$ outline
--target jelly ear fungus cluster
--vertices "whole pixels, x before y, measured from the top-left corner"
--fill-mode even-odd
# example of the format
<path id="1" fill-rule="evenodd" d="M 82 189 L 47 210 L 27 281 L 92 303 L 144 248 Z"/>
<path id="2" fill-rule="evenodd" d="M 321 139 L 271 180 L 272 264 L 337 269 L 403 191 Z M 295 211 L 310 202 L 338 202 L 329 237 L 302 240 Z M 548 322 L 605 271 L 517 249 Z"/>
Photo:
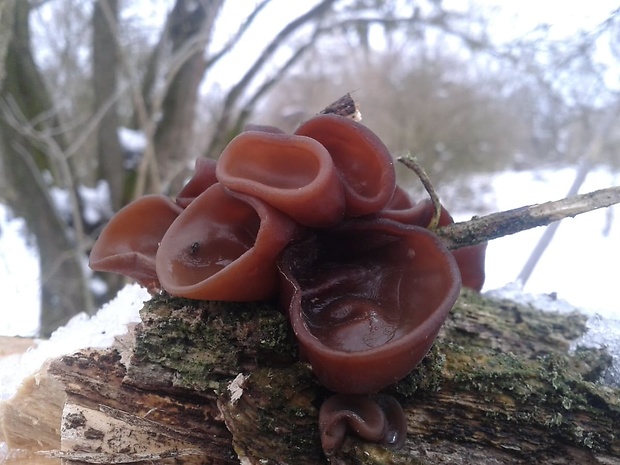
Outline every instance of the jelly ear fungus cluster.
<path id="1" fill-rule="evenodd" d="M 406 420 L 398 401 L 378 392 L 406 376 L 426 355 L 458 295 L 461 284 L 480 290 L 484 279 L 484 245 L 450 252 L 428 227 L 435 208 L 427 201 L 415 202 L 397 185 L 393 161 L 386 147 L 372 131 L 351 119 L 334 115 L 319 115 L 302 124 L 293 135 L 265 126 L 251 126 L 228 144 L 217 162 L 199 158 L 194 175 L 173 201 L 161 195 L 144 196 L 124 208 L 111 219 L 92 249 L 90 264 L 94 270 L 117 272 L 133 278 L 153 292 L 165 291 L 172 295 L 194 299 L 237 301 L 254 301 L 278 298 L 299 342 L 300 357 L 309 363 L 320 383 L 335 393 L 321 407 L 319 425 L 324 452 L 330 456 L 340 447 L 349 429 L 365 439 L 397 447 L 406 439 Z M 452 223 L 450 215 L 443 209 L 439 224 Z"/>

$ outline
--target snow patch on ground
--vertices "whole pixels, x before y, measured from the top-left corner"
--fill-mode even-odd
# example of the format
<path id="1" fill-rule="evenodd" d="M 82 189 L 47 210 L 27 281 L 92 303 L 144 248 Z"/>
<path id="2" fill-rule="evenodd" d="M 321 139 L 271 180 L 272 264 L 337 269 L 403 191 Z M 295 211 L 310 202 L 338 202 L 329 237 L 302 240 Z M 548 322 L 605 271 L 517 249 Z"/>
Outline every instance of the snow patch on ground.
<path id="1" fill-rule="evenodd" d="M 83 313 L 77 315 L 70 320 L 66 326 L 60 328 L 52 334 L 49 340 L 39 341 L 36 346 L 23 354 L 0 358 L 0 401 L 12 396 L 23 379 L 34 372 L 48 359 L 57 357 L 74 352 L 80 349 L 92 347 L 99 348 L 111 346 L 116 336 L 126 334 L 129 323 L 136 323 L 140 321 L 139 311 L 150 297 L 147 291 L 137 284 L 130 284 L 121 289 L 115 299 L 102 307 L 94 316 L 90 317 Z"/>
<path id="2" fill-rule="evenodd" d="M 562 220 L 550 245 L 545 252 L 524 288 L 525 293 L 537 294 L 556 293 L 558 297 L 585 311 L 596 312 L 608 317 L 620 317 L 620 238 L 620 206 L 605 208 Z M 577 174 L 573 167 L 556 170 L 546 170 L 534 172 L 504 172 L 492 180 L 497 212 L 519 207 L 564 198 Z M 485 291 L 502 287 L 516 279 L 545 228 L 541 227 L 504 237 L 490 241 L 487 251 Z M 620 175 L 598 168 L 589 173 L 579 193 L 584 193 L 620 184 Z"/>
<path id="3" fill-rule="evenodd" d="M 39 289 L 38 251 L 24 239 L 27 233 L 25 222 L 22 218 L 13 218 L 8 208 L 0 203 L 0 334 L 5 335 L 34 336 L 38 327 L 40 294 Z"/>

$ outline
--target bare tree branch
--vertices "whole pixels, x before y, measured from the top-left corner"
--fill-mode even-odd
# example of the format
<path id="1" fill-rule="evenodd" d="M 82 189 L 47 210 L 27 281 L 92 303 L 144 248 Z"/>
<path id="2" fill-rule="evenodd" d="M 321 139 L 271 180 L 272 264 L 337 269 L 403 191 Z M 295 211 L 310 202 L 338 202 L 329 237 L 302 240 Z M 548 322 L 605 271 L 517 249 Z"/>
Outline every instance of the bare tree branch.
<path id="1" fill-rule="evenodd" d="M 432 231 L 436 230 L 441 216 L 442 207 L 438 196 L 427 173 L 414 157 L 407 155 L 396 159 L 408 168 L 414 171 L 422 183 L 426 191 L 429 195 L 434 208 L 433 215 L 427 227 Z"/>
<path id="2" fill-rule="evenodd" d="M 275 53 L 285 43 L 286 39 L 303 26 L 313 19 L 319 18 L 326 13 L 338 0 L 323 0 L 317 5 L 285 26 L 270 42 L 241 79 L 232 88 L 228 93 L 225 99 L 223 106 L 222 114 L 219 120 L 212 139 L 207 150 L 207 156 L 215 153 L 222 144 L 227 136 L 233 109 L 244 92 L 256 76 L 263 68 L 267 62 Z"/>
<path id="3" fill-rule="evenodd" d="M 305 44 L 298 47 L 290 58 L 278 69 L 273 73 L 272 77 L 263 82 L 244 105 L 242 111 L 240 112 L 232 126 L 236 128 L 242 127 L 252 113 L 259 100 L 274 86 L 279 82 L 283 74 L 287 72 L 295 64 L 302 58 L 307 50 L 314 45 L 316 40 L 320 34 L 320 28 L 316 28 L 312 35 Z"/>
<path id="4" fill-rule="evenodd" d="M 620 203 L 620 186 L 616 186 L 599 190 L 589 193 L 566 198 L 561 200 L 526 206 L 502 212 L 495 213 L 482 217 L 475 217 L 468 221 L 453 224 L 439 228 L 436 232 L 450 250 L 473 245 L 536 227 L 546 225 L 562 219 Z"/>
<path id="5" fill-rule="evenodd" d="M 231 51 L 234 46 L 248 29 L 258 15 L 272 0 L 264 0 L 259 4 L 258 4 L 252 12 L 241 25 L 237 31 L 229 39 L 220 50 L 211 55 L 207 61 L 207 69 L 214 65 L 218 61 L 229 52 Z"/>
<path id="6" fill-rule="evenodd" d="M 69 195 L 76 247 L 75 254 L 83 254 L 87 249 L 87 241 L 80 208 L 80 202 L 77 196 L 77 187 L 66 156 L 54 137 L 37 129 L 29 123 L 17 104 L 13 101 L 0 101 L 0 113 L 7 124 L 20 134 L 44 148 L 45 152 L 49 154 L 61 174 L 63 183 Z M 82 273 L 84 284 L 80 286 L 83 296 L 83 301 L 85 306 L 82 310 L 92 315 L 94 308 L 93 298 L 89 286 L 85 284 L 86 276 Z M 20 154 L 24 159 L 32 173 L 33 177 L 39 182 L 43 182 L 30 154 L 19 150 Z M 48 190 L 42 186 L 42 193 Z M 59 262 L 56 266 L 60 266 Z"/>
<path id="7" fill-rule="evenodd" d="M 611 131 L 616 125 L 620 116 L 620 100 L 608 115 L 596 132 L 589 144 L 585 154 L 583 156 L 575 178 L 567 196 L 575 196 L 584 182 L 591 168 L 600 157 L 605 143 L 608 139 Z M 527 261 L 518 276 L 517 280 L 525 285 L 543 254 L 552 240 L 559 226 L 559 223 L 554 223 L 547 228 L 532 251 Z"/>

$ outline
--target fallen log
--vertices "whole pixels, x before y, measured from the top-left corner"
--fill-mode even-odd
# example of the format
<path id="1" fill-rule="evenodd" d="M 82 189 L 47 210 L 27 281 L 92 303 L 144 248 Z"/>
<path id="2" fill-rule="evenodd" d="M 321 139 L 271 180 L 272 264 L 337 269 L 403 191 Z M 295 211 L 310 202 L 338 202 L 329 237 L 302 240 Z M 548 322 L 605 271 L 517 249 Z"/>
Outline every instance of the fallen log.
<path id="1" fill-rule="evenodd" d="M 0 404 L 0 422 L 3 438 L 11 452 L 5 463 L 54 464 L 154 463 L 169 464 L 328 464 L 321 448 L 318 431 L 318 407 L 329 393 L 316 382 L 308 365 L 298 361 L 296 344 L 285 318 L 272 305 L 204 302 L 160 296 L 146 303 L 141 313 L 142 322 L 109 349 L 85 350 L 51 361 L 26 383 L 13 399 Z M 408 420 L 408 434 L 404 449 L 393 451 L 365 442 L 351 433 L 331 463 L 346 464 L 620 464 L 620 390 L 596 382 L 612 362 L 605 349 L 579 349 L 569 354 L 570 344 L 585 332 L 585 317 L 577 313 L 563 314 L 544 312 L 507 301 L 489 299 L 464 290 L 430 353 L 410 375 L 387 390 L 403 404 Z"/>

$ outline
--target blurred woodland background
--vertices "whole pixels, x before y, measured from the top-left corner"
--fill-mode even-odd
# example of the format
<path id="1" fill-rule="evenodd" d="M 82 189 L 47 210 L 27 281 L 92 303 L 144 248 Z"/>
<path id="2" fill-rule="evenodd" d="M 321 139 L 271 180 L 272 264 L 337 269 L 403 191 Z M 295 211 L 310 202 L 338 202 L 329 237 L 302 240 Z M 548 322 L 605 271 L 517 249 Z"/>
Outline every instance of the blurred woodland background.
<path id="1" fill-rule="evenodd" d="M 159 0 L 145 3 L 125 0 L 0 0 L 0 203 L 8 205 L 15 217 L 24 217 L 31 238 L 39 250 L 42 307 L 40 335 L 45 336 L 80 311 L 91 313 L 116 293 L 123 281 L 111 275 L 93 277 L 85 265 L 91 244 L 113 212 L 145 193 L 175 194 L 191 172 L 197 156 L 217 158 L 223 147 L 249 122 L 277 125 L 288 131 L 349 91 L 360 103 L 364 123 L 376 132 L 395 155 L 412 153 L 429 172 L 448 208 L 485 213 L 476 195 L 484 186 L 467 183 L 472 174 L 509 169 L 578 165 L 582 173 L 599 164 L 619 169 L 620 119 L 619 69 L 620 57 L 620 8 L 599 24 L 562 39 L 553 38 L 544 24 L 511 41 L 497 40 L 491 32 L 495 12 L 477 5 L 437 0 L 321 0 L 298 2 L 299 15 L 280 27 L 263 27 L 260 32 L 265 45 L 257 54 L 248 54 L 244 42 L 256 24 L 277 16 L 283 0 Z M 441 191 L 448 184 L 450 195 Z"/>

